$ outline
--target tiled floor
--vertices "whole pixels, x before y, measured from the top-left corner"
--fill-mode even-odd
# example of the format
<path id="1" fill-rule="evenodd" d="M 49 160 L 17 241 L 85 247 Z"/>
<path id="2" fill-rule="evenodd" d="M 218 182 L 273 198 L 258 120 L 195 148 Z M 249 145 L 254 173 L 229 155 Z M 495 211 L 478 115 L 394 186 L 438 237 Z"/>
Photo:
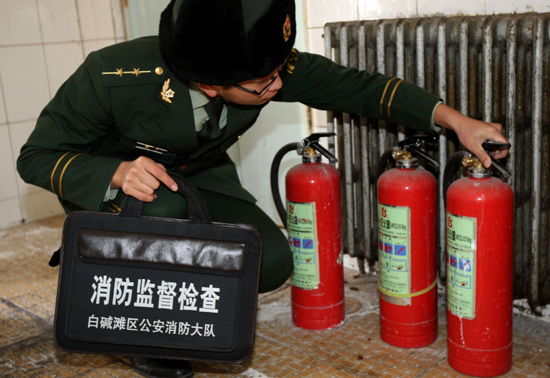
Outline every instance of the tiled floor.
<path id="1" fill-rule="evenodd" d="M 378 302 L 375 276 L 354 277 L 354 271 L 346 271 L 346 322 L 338 328 L 328 331 L 306 331 L 293 326 L 290 315 L 290 289 L 287 284 L 277 291 L 260 296 L 255 346 L 252 356 L 245 364 L 232 365 L 193 363 L 196 377 L 252 377 L 256 378 L 275 377 L 426 377 L 464 377 L 449 366 L 446 357 L 446 332 L 444 298 L 440 298 L 439 336 L 436 342 L 428 347 L 416 349 L 401 349 L 387 345 L 380 339 L 378 321 Z M 0 377 L 137 377 L 126 358 L 120 357 L 66 353 L 57 349 L 52 338 L 52 327 L 58 270 L 47 265 L 51 252 L 59 247 L 63 216 L 0 232 Z M 550 323 L 517 315 L 514 318 L 514 341 L 513 368 L 502 377 L 550 377 Z"/>

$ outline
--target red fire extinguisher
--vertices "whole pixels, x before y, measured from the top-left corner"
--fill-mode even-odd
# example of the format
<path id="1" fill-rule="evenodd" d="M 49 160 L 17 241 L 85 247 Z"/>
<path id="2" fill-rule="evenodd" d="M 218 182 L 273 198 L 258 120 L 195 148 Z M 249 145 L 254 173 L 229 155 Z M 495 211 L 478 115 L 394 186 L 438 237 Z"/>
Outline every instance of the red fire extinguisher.
<path id="1" fill-rule="evenodd" d="M 447 263 L 448 360 L 451 367 L 463 374 L 482 377 L 490 377 L 504 374 L 512 367 L 512 312 L 513 290 L 513 212 L 514 208 L 513 191 L 508 183 L 492 175 L 492 170 L 484 168 L 479 159 L 466 152 L 459 152 L 451 156 L 444 175 L 444 187 L 448 189 L 446 193 Z M 468 177 L 462 178 L 450 184 L 457 166 L 461 162 L 468 170 Z M 509 148 L 509 144 L 487 142 L 482 145 L 488 151 Z M 493 166 L 505 180 L 511 174 L 493 159 Z"/>
<path id="2" fill-rule="evenodd" d="M 274 200 L 279 214 L 288 232 L 289 241 L 294 258 L 294 268 L 291 281 L 292 320 L 295 325 L 301 328 L 314 330 L 331 329 L 343 323 L 345 315 L 343 268 L 340 181 L 339 173 L 333 166 L 321 162 L 321 154 L 327 157 L 333 164 L 338 160 L 318 143 L 319 138 L 336 135 L 332 133 L 316 133 L 298 143 L 287 144 L 277 153 L 271 168 L 271 183 Z M 281 201 L 278 185 L 278 170 L 283 156 L 289 151 L 297 151 L 302 157 L 302 163 L 290 169 L 286 175 L 286 210 Z"/>
<path id="3" fill-rule="evenodd" d="M 417 156 L 437 168 L 441 164 L 418 148 L 424 142 L 431 146 L 437 144 L 437 136 L 414 136 L 398 143 L 399 149 L 387 151 L 382 155 L 378 168 L 378 236 L 379 254 L 380 324 L 381 338 L 389 344 L 404 348 L 416 348 L 426 346 L 434 342 L 437 337 L 437 278 L 436 255 L 437 183 L 433 174 L 418 166 Z M 396 168 L 382 173 L 390 156 L 396 159 Z"/>

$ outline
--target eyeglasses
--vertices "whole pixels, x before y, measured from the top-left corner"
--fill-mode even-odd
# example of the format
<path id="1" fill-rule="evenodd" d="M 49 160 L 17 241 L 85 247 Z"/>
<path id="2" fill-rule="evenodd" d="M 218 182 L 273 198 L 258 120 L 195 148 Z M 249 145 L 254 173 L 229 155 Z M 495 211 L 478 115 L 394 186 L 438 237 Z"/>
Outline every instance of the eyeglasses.
<path id="1" fill-rule="evenodd" d="M 264 94 L 271 85 L 272 85 L 279 75 L 279 69 L 276 74 L 271 78 L 269 82 L 262 90 L 258 92 L 258 91 L 247 88 L 237 85 L 232 85 L 235 87 L 246 92 L 260 96 Z"/>

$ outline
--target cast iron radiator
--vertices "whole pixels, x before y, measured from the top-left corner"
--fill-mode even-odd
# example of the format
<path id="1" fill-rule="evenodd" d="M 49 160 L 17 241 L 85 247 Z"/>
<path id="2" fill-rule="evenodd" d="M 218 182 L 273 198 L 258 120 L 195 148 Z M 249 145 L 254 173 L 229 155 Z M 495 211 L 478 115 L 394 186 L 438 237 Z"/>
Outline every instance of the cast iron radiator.
<path id="1" fill-rule="evenodd" d="M 550 302 L 550 138 L 549 130 L 550 110 L 550 13 L 513 15 L 442 17 L 380 20 L 326 24 L 324 32 L 326 56 L 343 65 L 399 77 L 412 82 L 438 95 L 450 106 L 474 118 L 501 123 L 512 146 L 506 165 L 513 175 L 509 181 L 515 192 L 515 230 L 514 241 L 515 283 L 514 298 L 527 298 L 532 310 Z M 414 132 L 401 126 L 351 115 L 328 112 L 328 132 L 337 132 L 337 137 L 329 141 L 329 147 L 339 158 L 338 167 L 342 176 L 344 239 L 344 251 L 359 261 L 360 269 L 365 270 L 365 261 L 371 268 L 377 259 L 376 169 L 377 161 L 383 152 Z M 448 157 L 461 148 L 454 132 L 443 130 L 440 135 L 438 152 L 434 155 L 442 164 L 439 175 L 438 224 L 444 225 L 443 183 L 442 174 Z M 441 282 L 445 283 L 445 227 L 438 227 L 438 266 Z"/>

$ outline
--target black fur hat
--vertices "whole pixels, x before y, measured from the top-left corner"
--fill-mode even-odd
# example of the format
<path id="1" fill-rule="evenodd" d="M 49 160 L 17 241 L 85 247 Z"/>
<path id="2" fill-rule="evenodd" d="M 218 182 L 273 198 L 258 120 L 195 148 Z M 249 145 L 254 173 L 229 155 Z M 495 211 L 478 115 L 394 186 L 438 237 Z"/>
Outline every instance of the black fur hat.
<path id="1" fill-rule="evenodd" d="M 193 82 L 214 85 L 230 85 L 267 76 L 283 63 L 290 53 L 296 37 L 295 8 L 294 0 L 172 0 L 161 16 L 159 32 L 160 49 L 173 70 L 184 78 Z"/>

